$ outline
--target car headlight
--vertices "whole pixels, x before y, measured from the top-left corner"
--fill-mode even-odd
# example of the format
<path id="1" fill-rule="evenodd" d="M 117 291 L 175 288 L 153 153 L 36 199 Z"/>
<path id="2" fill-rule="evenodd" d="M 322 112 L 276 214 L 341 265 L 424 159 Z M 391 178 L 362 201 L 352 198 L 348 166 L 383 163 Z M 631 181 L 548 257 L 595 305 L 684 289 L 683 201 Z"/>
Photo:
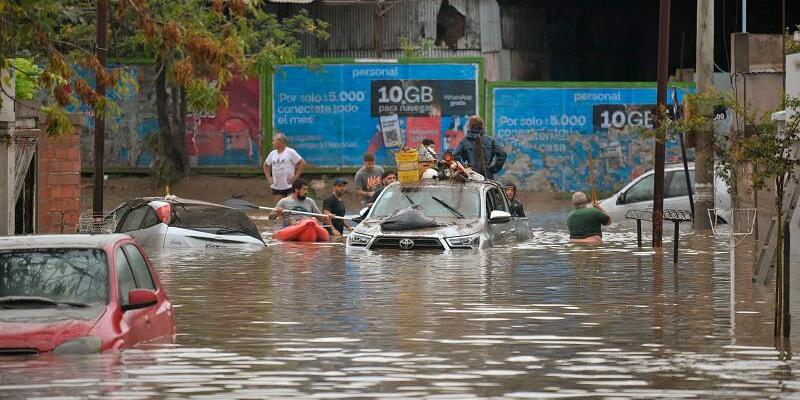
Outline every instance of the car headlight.
<path id="1" fill-rule="evenodd" d="M 463 236 L 448 238 L 446 238 L 448 245 L 452 248 L 477 248 L 480 244 L 480 234 L 474 234 L 472 235 Z"/>
<path id="2" fill-rule="evenodd" d="M 53 350 L 53 354 L 59 355 L 72 354 L 79 354 L 100 353 L 102 346 L 102 342 L 100 338 L 95 336 L 85 336 L 79 338 L 67 341 L 59 345 Z"/>
<path id="3" fill-rule="evenodd" d="M 372 238 L 372 236 L 352 232 L 349 236 L 350 246 L 365 246 L 369 243 Z"/>

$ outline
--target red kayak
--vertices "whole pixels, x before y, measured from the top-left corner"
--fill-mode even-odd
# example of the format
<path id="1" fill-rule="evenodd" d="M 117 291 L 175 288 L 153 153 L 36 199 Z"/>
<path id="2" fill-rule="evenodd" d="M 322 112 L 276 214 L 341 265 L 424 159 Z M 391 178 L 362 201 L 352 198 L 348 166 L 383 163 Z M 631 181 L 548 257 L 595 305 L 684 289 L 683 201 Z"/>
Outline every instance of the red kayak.
<path id="1" fill-rule="evenodd" d="M 302 220 L 291 226 L 282 229 L 275 232 L 272 237 L 275 239 L 285 241 L 310 242 L 327 242 L 330 238 L 329 232 L 319 224 L 315 218 L 308 218 Z"/>

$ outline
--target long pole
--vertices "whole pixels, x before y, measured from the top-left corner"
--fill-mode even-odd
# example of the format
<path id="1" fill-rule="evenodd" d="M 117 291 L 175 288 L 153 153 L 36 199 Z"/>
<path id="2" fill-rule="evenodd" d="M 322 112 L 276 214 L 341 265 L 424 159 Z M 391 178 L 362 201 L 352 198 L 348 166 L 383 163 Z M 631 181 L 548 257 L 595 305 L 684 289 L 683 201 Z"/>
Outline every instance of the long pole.
<path id="1" fill-rule="evenodd" d="M 104 117 L 105 111 L 99 113 L 95 112 L 94 152 L 93 177 L 93 212 L 95 216 L 102 215 L 103 211 L 104 154 Z M 108 0 L 97 0 L 96 5 L 97 18 L 96 35 L 96 54 L 100 64 L 101 68 L 105 68 L 106 62 L 106 41 Z M 96 92 L 101 96 L 105 96 L 105 85 L 96 75 Z"/>
<path id="2" fill-rule="evenodd" d="M 741 28 L 743 33 L 747 32 L 747 0 L 742 0 L 742 4 L 741 23 Z"/>
<path id="3" fill-rule="evenodd" d="M 657 106 L 658 110 L 656 122 L 659 126 L 662 122 L 663 115 L 661 111 L 666 109 L 668 65 L 669 45 L 670 10 L 671 0 L 660 0 L 658 47 L 657 90 Z M 656 139 L 654 161 L 655 165 L 652 230 L 652 247 L 657 248 L 662 247 L 663 222 L 663 209 L 665 154 L 664 141 Z"/>
<path id="4" fill-rule="evenodd" d="M 781 308 L 782 312 L 782 336 L 789 337 L 791 332 L 790 294 L 790 272 L 791 262 L 790 257 L 791 253 L 790 249 L 791 241 L 790 224 L 788 218 L 784 225 L 783 264 L 783 277 L 782 281 L 783 285 L 782 292 L 782 298 L 781 300 L 783 304 Z"/>
<path id="5" fill-rule="evenodd" d="M 696 144 L 694 196 L 691 200 L 695 210 L 694 226 L 695 230 L 710 230 L 712 226 L 709 210 L 713 209 L 715 204 L 714 173 L 714 133 L 712 124 L 708 124 L 695 131 Z M 697 93 L 708 93 L 714 89 L 713 79 L 714 67 L 714 0 L 697 0 L 696 41 L 696 69 L 695 80 Z"/>

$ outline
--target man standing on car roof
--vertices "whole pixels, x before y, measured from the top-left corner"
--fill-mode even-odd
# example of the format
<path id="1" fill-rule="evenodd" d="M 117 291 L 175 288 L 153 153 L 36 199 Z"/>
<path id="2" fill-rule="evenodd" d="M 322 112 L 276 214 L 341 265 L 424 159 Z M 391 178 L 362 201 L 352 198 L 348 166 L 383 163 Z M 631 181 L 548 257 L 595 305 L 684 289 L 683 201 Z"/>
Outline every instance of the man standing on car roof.
<path id="1" fill-rule="evenodd" d="M 293 149 L 286 145 L 286 136 L 281 133 L 277 133 L 273 136 L 272 143 L 273 149 L 267 157 L 263 165 L 263 172 L 272 190 L 273 199 L 277 202 L 284 197 L 293 194 L 292 185 L 301 175 L 304 169 L 305 163 L 301 156 Z"/>
<path id="2" fill-rule="evenodd" d="M 474 171 L 482 175 L 488 179 L 493 179 L 494 175 L 500 172 L 506 160 L 507 156 L 506 152 L 492 138 L 485 134 L 483 119 L 479 116 L 475 115 L 469 118 L 467 135 L 459 144 L 453 153 L 455 160 L 459 160 Z"/>
<path id="3" fill-rule="evenodd" d="M 575 192 L 572 197 L 572 202 L 575 209 L 568 217 L 567 224 L 570 235 L 570 241 L 573 243 L 602 244 L 602 226 L 611 224 L 611 217 L 602 209 L 598 203 L 593 203 L 593 207 L 587 207 L 589 202 L 585 193 L 581 192 Z"/>
<path id="4" fill-rule="evenodd" d="M 512 217 L 525 217 L 525 214 L 523 205 L 516 196 L 517 192 L 517 186 L 512 182 L 508 181 L 505 185 L 505 193 L 510 205 L 510 209 Z"/>
<path id="5" fill-rule="evenodd" d="M 301 219 L 309 217 L 298 214 L 294 217 L 291 216 L 291 211 L 296 211 L 320 214 L 319 209 L 313 199 L 307 197 L 308 185 L 304 179 L 298 179 L 293 182 L 292 186 L 293 194 L 278 201 L 274 212 L 269 215 L 269 220 L 274 220 L 281 217 L 283 218 L 283 227 L 287 227 Z M 322 223 L 330 224 L 330 217 L 323 218 L 317 217 Z"/>
<path id="6" fill-rule="evenodd" d="M 323 205 L 323 213 L 330 216 L 337 216 L 341 217 L 345 216 L 346 210 L 343 197 L 346 192 L 347 185 L 347 181 L 341 178 L 337 178 L 334 182 L 333 190 L 331 196 L 324 200 Z M 351 231 L 352 229 L 349 225 L 345 224 L 343 220 L 339 219 L 332 219 L 332 225 L 333 229 L 328 229 L 331 234 L 335 236 L 342 236 L 344 229 Z"/>

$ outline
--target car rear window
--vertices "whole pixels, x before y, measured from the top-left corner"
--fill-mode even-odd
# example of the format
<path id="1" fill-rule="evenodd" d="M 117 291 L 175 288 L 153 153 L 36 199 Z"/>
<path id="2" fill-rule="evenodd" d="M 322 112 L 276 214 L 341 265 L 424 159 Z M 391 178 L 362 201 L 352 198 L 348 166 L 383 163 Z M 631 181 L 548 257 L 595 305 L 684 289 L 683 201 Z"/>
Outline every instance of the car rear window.
<path id="1" fill-rule="evenodd" d="M 108 272 L 105 251 L 98 249 L 34 249 L 32 250 L 17 250 L 0 252 L 0 298 L 8 296 L 28 296 L 43 297 L 57 302 L 90 303 L 108 302 Z"/>
<path id="2" fill-rule="evenodd" d="M 169 225 L 171 226 L 190 229 L 196 229 L 223 234 L 241 234 L 250 236 L 261 240 L 261 236 L 253 222 L 243 212 L 226 207 L 209 204 L 203 204 L 179 203 L 172 203 L 173 217 Z"/>

